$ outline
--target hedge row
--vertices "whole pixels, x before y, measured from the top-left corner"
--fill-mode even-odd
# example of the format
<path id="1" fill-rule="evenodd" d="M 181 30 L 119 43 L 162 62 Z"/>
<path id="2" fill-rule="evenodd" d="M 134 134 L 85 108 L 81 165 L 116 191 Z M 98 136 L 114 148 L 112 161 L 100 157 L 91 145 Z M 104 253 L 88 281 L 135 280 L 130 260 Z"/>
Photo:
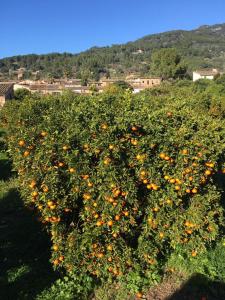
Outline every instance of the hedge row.
<path id="1" fill-rule="evenodd" d="M 107 92 L 97 96 L 66 96 L 27 100 L 19 104 L 15 103 L 4 108 L 2 120 L 8 131 L 9 150 L 12 157 L 15 169 L 18 173 L 21 193 L 26 204 L 35 208 L 41 222 L 47 227 L 52 239 L 52 263 L 57 268 L 62 267 L 68 271 L 83 274 L 101 280 L 121 280 L 137 291 L 143 282 L 153 280 L 156 273 L 174 251 L 194 258 L 223 234 L 224 211 L 222 199 L 225 168 L 225 123 L 224 118 L 210 114 L 210 106 L 203 101 L 198 101 L 186 92 L 186 99 L 181 95 L 171 95 L 166 89 L 160 88 L 134 97 L 129 91 Z"/>

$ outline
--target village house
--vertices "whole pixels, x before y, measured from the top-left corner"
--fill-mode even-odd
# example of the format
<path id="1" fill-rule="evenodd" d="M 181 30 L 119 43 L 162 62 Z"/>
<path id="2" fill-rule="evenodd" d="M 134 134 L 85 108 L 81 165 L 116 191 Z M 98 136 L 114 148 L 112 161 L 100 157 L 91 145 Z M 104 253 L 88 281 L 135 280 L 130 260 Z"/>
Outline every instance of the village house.
<path id="1" fill-rule="evenodd" d="M 115 83 L 118 81 L 123 81 L 123 79 L 119 78 L 107 79 L 104 78 L 99 81 L 92 80 L 88 82 L 87 86 L 82 86 L 82 83 L 80 79 L 72 79 L 68 80 L 62 79 L 56 79 L 53 83 L 49 83 L 44 81 L 25 80 L 15 84 L 14 86 L 14 90 L 21 89 L 25 88 L 26 89 L 33 93 L 37 92 L 43 94 L 50 94 L 54 95 L 61 94 L 65 90 L 69 90 L 81 94 L 90 94 L 94 91 L 99 92 L 103 92 L 106 87 Z M 147 88 L 151 88 L 160 84 L 162 80 L 160 77 L 138 78 L 133 75 L 128 78 L 124 79 L 125 82 L 129 83 L 133 88 L 135 93 L 139 92 Z"/>
<path id="2" fill-rule="evenodd" d="M 220 74 L 218 70 L 214 68 L 212 69 L 205 69 L 197 70 L 193 72 L 193 80 L 194 82 L 200 79 L 207 79 L 212 80 L 214 79 L 216 75 Z"/>
<path id="3" fill-rule="evenodd" d="M 13 84 L 11 83 L 0 83 L 0 107 L 3 107 L 6 101 L 12 99 L 14 95 L 13 90 Z"/>
<path id="4" fill-rule="evenodd" d="M 126 81 L 133 87 L 134 91 L 134 93 L 141 92 L 139 91 L 143 90 L 147 88 L 151 88 L 153 87 L 161 84 L 162 78 L 158 77 L 151 77 L 147 78 L 143 78 L 129 79 Z"/>

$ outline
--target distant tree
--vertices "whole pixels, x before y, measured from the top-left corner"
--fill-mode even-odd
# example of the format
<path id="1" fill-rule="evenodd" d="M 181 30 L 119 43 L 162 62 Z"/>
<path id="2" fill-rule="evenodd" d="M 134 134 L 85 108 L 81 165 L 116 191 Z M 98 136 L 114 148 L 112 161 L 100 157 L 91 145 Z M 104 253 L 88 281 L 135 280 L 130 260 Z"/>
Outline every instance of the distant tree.
<path id="1" fill-rule="evenodd" d="M 133 90 L 133 88 L 130 84 L 126 82 L 121 80 L 122 81 L 118 81 L 113 84 L 116 85 L 116 86 L 121 88 L 125 90 L 127 89 L 132 90 Z"/>
<path id="2" fill-rule="evenodd" d="M 214 78 L 215 82 L 218 84 L 223 84 L 225 87 L 225 74 L 221 75 L 217 74 Z"/>
<path id="3" fill-rule="evenodd" d="M 21 89 L 16 90 L 14 93 L 14 99 L 17 100 L 21 101 L 25 99 L 26 97 L 31 95 L 31 92 L 29 90 L 21 88 Z"/>
<path id="4" fill-rule="evenodd" d="M 164 48 L 159 50 L 158 50 L 153 53 L 151 59 L 151 73 L 154 75 L 163 77 L 164 79 L 179 78 L 184 78 L 187 72 L 187 68 L 181 61 L 181 57 L 175 48 Z"/>

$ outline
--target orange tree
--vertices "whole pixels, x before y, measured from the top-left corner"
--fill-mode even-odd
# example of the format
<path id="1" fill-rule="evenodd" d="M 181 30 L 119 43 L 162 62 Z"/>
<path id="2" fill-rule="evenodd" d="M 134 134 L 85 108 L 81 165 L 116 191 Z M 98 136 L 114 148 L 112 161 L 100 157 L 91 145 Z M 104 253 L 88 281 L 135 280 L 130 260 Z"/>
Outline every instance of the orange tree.
<path id="1" fill-rule="evenodd" d="M 225 123 L 223 117 L 210 115 L 210 106 L 189 94 L 189 89 L 182 92 L 171 92 L 169 87 L 164 87 L 134 97 L 129 91 L 113 90 L 94 96 L 73 96 L 51 97 L 35 100 L 26 100 L 15 107 L 15 103 L 2 111 L 2 121 L 8 130 L 9 151 L 19 178 L 21 193 L 26 204 L 35 207 L 40 220 L 47 228 L 52 238 L 52 263 L 56 268 L 61 267 L 72 273 L 84 274 L 99 280 L 118 280 L 125 283 L 134 292 L 155 276 L 173 251 L 191 257 L 195 257 L 220 236 L 223 230 L 223 208 L 222 197 L 225 168 Z"/>

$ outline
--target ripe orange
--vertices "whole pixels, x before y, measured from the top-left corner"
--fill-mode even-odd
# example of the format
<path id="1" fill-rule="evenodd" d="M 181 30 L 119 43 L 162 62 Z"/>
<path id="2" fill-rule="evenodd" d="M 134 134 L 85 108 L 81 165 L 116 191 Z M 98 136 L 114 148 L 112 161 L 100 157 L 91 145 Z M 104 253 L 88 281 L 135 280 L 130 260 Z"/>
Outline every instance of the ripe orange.
<path id="1" fill-rule="evenodd" d="M 102 224 L 102 221 L 97 221 L 96 224 L 99 228 Z"/>
<path id="2" fill-rule="evenodd" d="M 23 154 L 24 158 L 25 157 L 29 156 L 30 152 L 29 151 L 25 151 Z"/>
<path id="3" fill-rule="evenodd" d="M 205 172 L 205 176 L 206 175 L 208 176 L 212 174 L 211 170 L 206 170 Z"/>
<path id="4" fill-rule="evenodd" d="M 165 153 L 160 153 L 159 157 L 162 159 L 165 159 L 166 155 Z"/>
<path id="5" fill-rule="evenodd" d="M 105 158 L 103 162 L 105 165 L 109 165 L 111 163 L 111 159 L 109 158 Z"/>
<path id="6" fill-rule="evenodd" d="M 120 220 L 120 216 L 118 215 L 116 215 L 115 218 L 116 221 L 119 221 Z"/>
<path id="7" fill-rule="evenodd" d="M 136 146 L 138 143 L 139 142 L 135 139 L 132 139 L 131 142 L 132 145 Z"/>
<path id="8" fill-rule="evenodd" d="M 199 191 L 195 188 L 193 188 L 191 192 L 194 194 L 195 194 Z"/>
<path id="9" fill-rule="evenodd" d="M 53 247 L 52 247 L 54 251 L 58 251 L 59 248 L 58 245 L 53 245 Z"/>
<path id="10" fill-rule="evenodd" d="M 155 184 L 152 184 L 152 189 L 155 191 L 157 191 L 159 188 L 160 187 Z"/>
<path id="11" fill-rule="evenodd" d="M 37 191 L 33 191 L 35 192 L 32 192 L 32 197 L 37 197 L 38 196 L 38 192 Z"/>
<path id="12" fill-rule="evenodd" d="M 176 185 L 175 187 L 175 191 L 176 189 L 177 191 L 181 189 L 182 188 L 178 185 Z"/>
<path id="13" fill-rule="evenodd" d="M 112 245 L 108 245 L 107 248 L 107 250 L 112 251 L 113 249 Z"/>
<path id="14" fill-rule="evenodd" d="M 71 173 L 75 173 L 75 169 L 74 168 L 70 168 L 69 171 Z"/>
<path id="15" fill-rule="evenodd" d="M 105 123 L 104 122 L 101 126 L 101 128 L 105 130 L 106 129 L 108 128 L 108 125 Z"/>
<path id="16" fill-rule="evenodd" d="M 20 140 L 18 143 L 20 147 L 23 147 L 25 145 L 25 141 L 24 140 Z"/>
<path id="17" fill-rule="evenodd" d="M 112 226 L 113 225 L 113 221 L 111 220 L 107 222 L 108 226 Z"/>
<path id="18" fill-rule="evenodd" d="M 49 191 L 48 186 L 44 185 L 42 188 L 43 192 L 46 193 Z"/>
<path id="19" fill-rule="evenodd" d="M 188 154 L 188 150 L 187 149 L 183 149 L 182 152 L 183 156 L 184 155 Z"/>
<path id="20" fill-rule="evenodd" d="M 41 133 L 42 138 L 43 137 L 47 136 L 47 132 L 43 131 Z"/>
<path id="21" fill-rule="evenodd" d="M 29 186 L 32 188 L 34 188 L 36 185 L 36 181 L 34 180 L 32 180 Z"/>
<path id="22" fill-rule="evenodd" d="M 143 298 L 143 294 L 141 292 L 137 292 L 136 295 L 137 298 L 139 299 Z"/>
<path id="23" fill-rule="evenodd" d="M 140 172 L 141 176 L 146 176 L 147 175 L 146 170 L 145 172 L 144 170 Z"/>
<path id="24" fill-rule="evenodd" d="M 69 146 L 65 145 L 63 147 L 64 152 L 65 150 L 66 152 L 69 148 Z"/>
<path id="25" fill-rule="evenodd" d="M 164 237 L 164 233 L 160 232 L 159 234 L 160 238 L 163 238 Z"/>
<path id="26" fill-rule="evenodd" d="M 59 264 L 59 260 L 57 259 L 56 258 L 53 262 L 54 265 L 58 265 Z"/>
<path id="27" fill-rule="evenodd" d="M 138 129 L 136 126 L 132 126 L 131 130 L 133 131 L 137 131 Z"/>

